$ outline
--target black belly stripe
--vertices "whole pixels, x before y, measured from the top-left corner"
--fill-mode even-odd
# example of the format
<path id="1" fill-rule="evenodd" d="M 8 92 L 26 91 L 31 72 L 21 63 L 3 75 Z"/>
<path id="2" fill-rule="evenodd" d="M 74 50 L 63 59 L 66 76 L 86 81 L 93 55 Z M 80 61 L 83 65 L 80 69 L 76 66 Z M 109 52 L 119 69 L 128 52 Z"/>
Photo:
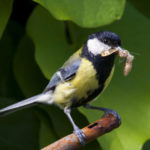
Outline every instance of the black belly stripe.
<path id="1" fill-rule="evenodd" d="M 71 100 L 72 102 L 71 108 L 72 106 L 72 108 L 80 106 L 86 104 L 90 101 L 97 97 L 102 91 L 104 87 L 104 85 L 101 85 L 99 88 L 89 93 L 89 94 L 88 98 L 83 98 L 79 100 L 78 100 L 75 98 Z"/>

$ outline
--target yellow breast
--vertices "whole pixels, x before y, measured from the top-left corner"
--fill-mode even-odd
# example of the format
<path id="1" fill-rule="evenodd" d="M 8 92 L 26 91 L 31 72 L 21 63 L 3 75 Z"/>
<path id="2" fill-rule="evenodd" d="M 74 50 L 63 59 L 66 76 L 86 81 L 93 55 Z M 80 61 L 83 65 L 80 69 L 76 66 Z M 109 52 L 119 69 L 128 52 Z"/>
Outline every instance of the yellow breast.
<path id="1" fill-rule="evenodd" d="M 53 95 L 54 102 L 57 104 L 62 107 L 69 106 L 70 106 L 73 98 L 77 98 L 75 99 L 78 100 L 82 98 L 87 98 L 87 93 L 91 90 L 98 88 L 98 80 L 96 78 L 96 71 L 93 66 L 91 62 L 88 60 L 83 58 L 79 68 L 74 78 L 71 80 L 64 83 L 61 83 L 57 86 Z"/>
<path id="2" fill-rule="evenodd" d="M 83 59 L 80 67 L 77 73 L 75 78 L 71 82 L 71 83 L 76 89 L 76 97 L 79 99 L 83 98 L 87 98 L 88 95 L 87 94 L 88 91 L 98 88 L 98 81 L 96 77 L 96 71 L 93 66 L 91 62 L 89 60 L 85 59 Z"/>

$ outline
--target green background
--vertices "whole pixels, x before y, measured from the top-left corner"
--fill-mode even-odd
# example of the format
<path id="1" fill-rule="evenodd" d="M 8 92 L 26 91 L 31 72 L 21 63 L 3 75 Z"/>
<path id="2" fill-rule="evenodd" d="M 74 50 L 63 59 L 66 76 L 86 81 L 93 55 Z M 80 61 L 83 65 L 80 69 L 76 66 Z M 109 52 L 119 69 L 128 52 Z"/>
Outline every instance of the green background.
<path id="1" fill-rule="evenodd" d="M 124 61 L 117 58 L 115 64 L 116 64 L 115 73 L 110 85 L 100 97 L 92 103 L 93 105 L 102 106 L 116 110 L 120 115 L 122 119 L 122 123 L 119 128 L 109 133 L 86 145 L 83 149 L 89 150 L 94 148 L 94 150 L 150 150 L 150 78 L 149 60 L 150 56 L 150 2 L 147 0 L 140 1 L 132 0 L 124 1 L 126 0 L 78 0 L 74 1 L 66 0 L 33 0 L 35 1 L 27 0 L 0 0 L 0 81 L 0 109 L 18 101 L 34 95 L 40 93 L 44 88 L 53 74 L 71 54 L 81 47 L 89 34 L 95 32 L 103 30 L 109 30 L 118 34 L 122 40 L 122 46 L 130 51 L 135 57 L 133 64 L 133 68 L 129 76 L 124 77 L 123 74 Z M 31 108 L 19 111 L 4 117 L 0 117 L 0 150 L 37 150 L 72 132 L 72 127 L 62 110 L 54 106 L 38 105 Z M 73 110 L 72 114 L 74 119 L 79 126 L 83 127 L 101 117 L 102 113 L 97 111 L 88 110 L 81 107 L 78 109 Z"/>

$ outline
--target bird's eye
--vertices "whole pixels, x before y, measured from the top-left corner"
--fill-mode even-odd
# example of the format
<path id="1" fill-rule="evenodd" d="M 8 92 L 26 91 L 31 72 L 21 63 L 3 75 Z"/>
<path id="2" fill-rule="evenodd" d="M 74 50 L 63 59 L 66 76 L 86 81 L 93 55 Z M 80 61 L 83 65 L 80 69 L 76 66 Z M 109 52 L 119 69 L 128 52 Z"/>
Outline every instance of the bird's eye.
<path id="1" fill-rule="evenodd" d="M 105 39 L 102 41 L 106 44 L 108 44 L 110 42 L 106 39 Z"/>

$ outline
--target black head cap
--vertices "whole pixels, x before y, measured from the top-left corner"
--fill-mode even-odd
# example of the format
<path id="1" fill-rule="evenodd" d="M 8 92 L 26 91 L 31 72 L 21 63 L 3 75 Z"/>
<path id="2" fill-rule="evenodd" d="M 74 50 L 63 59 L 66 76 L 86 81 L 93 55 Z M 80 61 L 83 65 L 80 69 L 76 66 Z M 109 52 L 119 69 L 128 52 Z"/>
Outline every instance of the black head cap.
<path id="1" fill-rule="evenodd" d="M 89 35 L 88 39 L 97 38 L 99 39 L 97 40 L 99 40 L 105 44 L 106 44 L 112 47 L 116 47 L 121 46 L 121 41 L 120 37 L 116 34 L 112 32 L 108 31 L 101 31 L 103 32 L 98 32 L 91 35 Z"/>

